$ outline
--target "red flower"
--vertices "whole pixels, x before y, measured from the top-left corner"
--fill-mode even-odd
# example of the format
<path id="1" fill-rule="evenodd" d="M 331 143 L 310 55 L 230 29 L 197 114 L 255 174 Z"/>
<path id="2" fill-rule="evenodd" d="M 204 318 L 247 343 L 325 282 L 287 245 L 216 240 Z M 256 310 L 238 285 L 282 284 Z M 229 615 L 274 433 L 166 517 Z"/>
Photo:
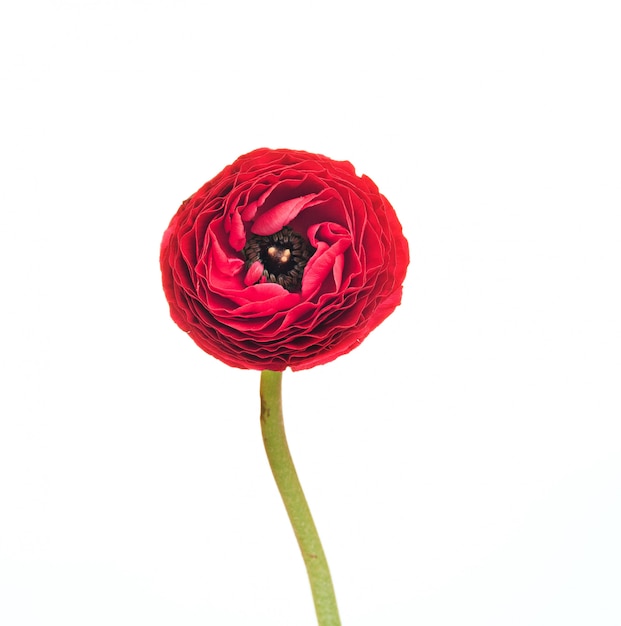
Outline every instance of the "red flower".
<path id="1" fill-rule="evenodd" d="M 181 205 L 164 235 L 160 259 L 164 289 L 173 320 L 205 351 L 231 366 L 248 369 L 283 371 L 288 366 L 297 371 L 325 363 L 353 349 L 399 305 L 409 257 L 408 245 L 394 210 L 367 176 L 358 177 L 349 162 L 336 162 L 324 156 L 299 151 L 259 149 L 238 158 Z"/>

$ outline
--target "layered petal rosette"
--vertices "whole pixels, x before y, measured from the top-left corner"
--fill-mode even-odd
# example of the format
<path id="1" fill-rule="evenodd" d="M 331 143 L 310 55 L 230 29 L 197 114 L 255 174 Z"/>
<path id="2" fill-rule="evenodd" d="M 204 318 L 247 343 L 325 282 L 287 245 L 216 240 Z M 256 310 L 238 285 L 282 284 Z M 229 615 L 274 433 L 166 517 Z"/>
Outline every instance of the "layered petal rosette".
<path id="1" fill-rule="evenodd" d="M 164 234 L 160 258 L 164 289 L 173 320 L 205 351 L 231 366 L 247 369 L 283 371 L 288 366 L 297 371 L 325 363 L 353 349 L 399 305 L 409 257 L 408 245 L 393 208 L 367 176 L 358 177 L 350 162 L 338 162 L 321 155 L 285 149 L 259 149 L 238 158 L 182 204 Z"/>

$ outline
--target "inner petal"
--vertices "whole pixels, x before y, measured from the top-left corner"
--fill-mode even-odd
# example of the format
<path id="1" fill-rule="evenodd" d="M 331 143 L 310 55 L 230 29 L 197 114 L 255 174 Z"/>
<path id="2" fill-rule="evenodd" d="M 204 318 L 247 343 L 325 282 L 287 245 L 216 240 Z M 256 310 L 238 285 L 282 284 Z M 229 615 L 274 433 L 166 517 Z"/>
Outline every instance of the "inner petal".
<path id="1" fill-rule="evenodd" d="M 257 235 L 270 235 L 282 229 L 294 219 L 318 194 L 312 193 L 284 201 L 267 210 L 257 217 L 252 224 L 251 228 L 251 232 Z"/>

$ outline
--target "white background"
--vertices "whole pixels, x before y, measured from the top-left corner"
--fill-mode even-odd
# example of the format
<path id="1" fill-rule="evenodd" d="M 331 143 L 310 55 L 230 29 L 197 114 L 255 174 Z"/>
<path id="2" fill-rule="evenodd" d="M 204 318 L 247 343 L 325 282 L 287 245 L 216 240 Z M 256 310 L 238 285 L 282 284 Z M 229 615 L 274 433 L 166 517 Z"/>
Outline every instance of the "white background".
<path id="1" fill-rule="evenodd" d="M 285 416 L 292 450 L 327 551 L 345 626 L 619 625 L 621 621 L 621 280 L 621 22 L 616 1 L 430 2 L 361 1 L 190 2 L 60 0 L 3 3 L 0 15 L 1 169 L 0 623 L 10 626 L 313 625 L 314 615 L 302 562 L 264 458 L 258 420 L 258 373 L 233 370 L 201 352 L 170 320 L 160 285 L 158 258 L 160 237 L 180 202 L 240 154 L 261 146 L 303 149 L 347 160 L 372 177 L 397 210 L 413 252 L 402 306 L 353 353 L 312 371 L 285 375 Z"/>

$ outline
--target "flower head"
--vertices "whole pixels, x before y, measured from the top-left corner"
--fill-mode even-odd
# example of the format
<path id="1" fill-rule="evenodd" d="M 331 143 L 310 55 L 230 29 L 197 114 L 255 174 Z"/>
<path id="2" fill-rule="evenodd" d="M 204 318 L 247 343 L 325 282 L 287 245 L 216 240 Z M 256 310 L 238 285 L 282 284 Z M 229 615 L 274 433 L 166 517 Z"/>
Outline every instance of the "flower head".
<path id="1" fill-rule="evenodd" d="M 283 371 L 288 366 L 297 371 L 326 363 L 353 349 L 399 305 L 409 257 L 408 245 L 392 206 L 367 176 L 358 177 L 350 162 L 338 162 L 321 155 L 285 149 L 274 150 L 262 148 L 240 157 L 183 203 L 163 236 L 160 259 L 164 289 L 173 320 L 205 351 L 231 366 L 248 369 Z"/>

